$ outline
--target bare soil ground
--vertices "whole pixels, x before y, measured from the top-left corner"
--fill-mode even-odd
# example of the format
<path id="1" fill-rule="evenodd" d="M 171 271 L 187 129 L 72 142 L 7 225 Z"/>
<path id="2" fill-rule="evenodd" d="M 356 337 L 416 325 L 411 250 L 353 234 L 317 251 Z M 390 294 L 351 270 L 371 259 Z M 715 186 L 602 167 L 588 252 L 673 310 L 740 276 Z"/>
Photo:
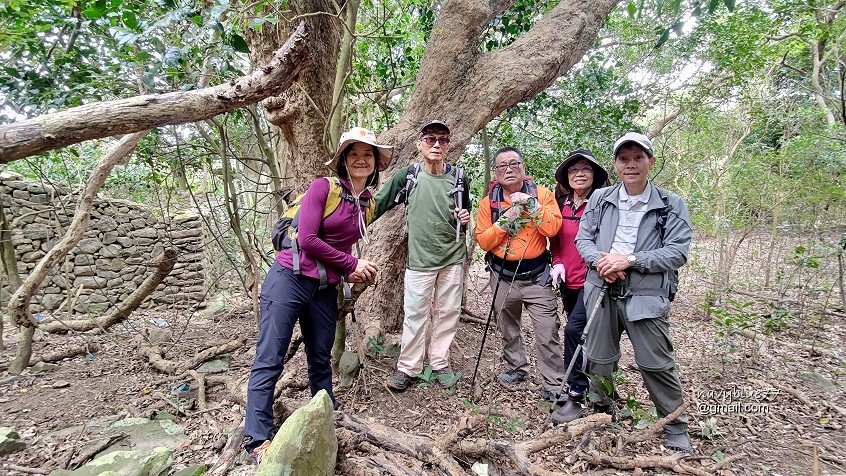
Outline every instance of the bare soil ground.
<path id="1" fill-rule="evenodd" d="M 825 314 L 806 308 L 801 317 L 784 318 L 785 327 L 769 333 L 761 343 L 739 334 L 728 334 L 724 316 L 707 315 L 700 307 L 709 288 L 706 278 L 697 274 L 697 266 L 708 261 L 700 258 L 683 275 L 682 289 L 670 316 L 678 362 L 691 418 L 690 430 L 695 449 L 686 464 L 712 474 L 773 475 L 846 474 L 846 450 L 843 446 L 846 421 L 845 311 L 832 303 Z M 247 336 L 247 345 L 231 354 L 232 362 L 225 375 L 240 379 L 249 373 L 256 330 L 247 300 L 231 298 L 224 311 L 213 316 L 189 315 L 172 310 L 136 312 L 127 324 L 113 327 L 106 335 L 37 335 L 34 355 L 91 341 L 100 345 L 99 353 L 65 360 L 56 369 L 32 375 L 4 376 L 0 382 L 0 426 L 13 426 L 29 444 L 26 450 L 7 456 L 0 466 L 1 474 L 27 474 L 15 468 L 55 469 L 92 436 L 85 428 L 64 437 L 49 432 L 117 413 L 148 417 L 159 411 L 177 412 L 171 390 L 182 382 L 189 384 L 196 399 L 197 381 L 189 377 L 176 378 L 158 372 L 138 354 L 134 341 L 141 335 L 168 336 L 166 358 L 188 360 L 213 340 L 232 340 Z M 385 377 L 395 369 L 395 359 L 380 356 L 369 360 L 354 388 L 338 395 L 344 412 L 412 434 L 439 438 L 463 416 L 471 415 L 480 404 L 489 415 L 483 437 L 504 441 L 527 441 L 539 435 L 549 407 L 540 397 L 537 382 L 527 382 L 514 390 L 496 383 L 495 375 L 502 370 L 498 357 L 501 347 L 495 326 L 491 327 L 479 372 L 484 390 L 482 399 L 470 404 L 470 379 L 485 326 L 463 320 L 452 348 L 452 367 L 465 373 L 454 391 L 417 384 L 404 393 L 390 393 L 384 385 Z M 592 450 L 627 460 L 669 456 L 658 438 L 620 446 L 618 435 L 634 431 L 641 420 L 648 421 L 650 402 L 638 374 L 626 339 L 618 386 L 623 416 L 619 424 L 589 433 L 584 439 L 559 445 L 531 455 L 534 463 L 551 474 L 666 474 L 671 470 L 650 468 L 623 470 L 589 463 L 583 455 Z M 192 400 L 176 422 L 184 427 L 188 439 L 175 454 L 175 469 L 198 463 L 215 464 L 230 432 L 241 422 L 243 407 L 223 385 L 208 385 L 208 411 L 197 411 Z M 773 316 L 765 304 L 766 293 L 727 295 L 737 301 L 728 316 L 741 316 L 755 326 Z M 467 306 L 473 313 L 487 318 L 490 294 L 481 266 L 472 267 Z M 737 278 L 740 282 L 756 279 L 761 273 L 760 263 L 739 258 Z M 18 331 L 7 328 L 1 364 L 14 358 Z M 489 461 L 491 474 L 516 474 L 512 461 Z M 300 350 L 285 369 L 296 369 L 298 380 L 305 381 L 305 358 Z M 305 403 L 310 396 L 307 389 L 289 388 L 283 395 Z M 366 453 L 365 449 L 343 445 L 339 458 Z M 523 315 L 530 355 L 534 340 L 528 315 Z M 230 474 L 251 474 L 253 468 L 240 460 Z M 422 473 L 443 474 L 432 466 L 420 465 Z M 705 246 L 694 251 L 701 254 L 715 251 Z M 165 319 L 167 327 L 154 323 L 154 319 Z M 745 301 L 757 303 L 737 310 Z M 748 249 L 739 256 L 754 256 Z"/>

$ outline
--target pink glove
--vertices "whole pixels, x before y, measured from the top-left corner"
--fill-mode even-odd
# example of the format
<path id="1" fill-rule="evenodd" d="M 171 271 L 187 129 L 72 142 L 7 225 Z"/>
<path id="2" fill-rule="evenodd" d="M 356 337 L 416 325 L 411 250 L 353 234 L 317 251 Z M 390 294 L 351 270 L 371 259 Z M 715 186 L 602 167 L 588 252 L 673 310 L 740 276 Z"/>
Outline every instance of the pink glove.
<path id="1" fill-rule="evenodd" d="M 565 270 L 563 264 L 555 264 L 552 268 L 550 276 L 551 276 L 553 285 L 559 285 L 559 279 L 561 283 L 565 282 Z"/>

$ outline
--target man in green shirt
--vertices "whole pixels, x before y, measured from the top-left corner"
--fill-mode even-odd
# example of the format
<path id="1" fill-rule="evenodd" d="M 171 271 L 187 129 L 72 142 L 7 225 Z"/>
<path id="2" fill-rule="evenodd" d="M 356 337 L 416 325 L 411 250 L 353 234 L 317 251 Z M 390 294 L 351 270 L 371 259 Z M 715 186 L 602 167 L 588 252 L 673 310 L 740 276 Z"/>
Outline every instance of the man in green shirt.
<path id="1" fill-rule="evenodd" d="M 424 159 L 422 164 L 413 164 L 398 170 L 377 194 L 374 220 L 398 204 L 405 203 L 408 234 L 408 254 L 404 283 L 404 321 L 401 349 L 396 372 L 387 378 L 387 387 L 397 391 L 406 390 L 413 376 L 423 372 L 428 326 L 432 325 L 429 349 L 429 363 L 443 386 L 448 387 L 455 383 L 454 374 L 449 365 L 449 349 L 458 327 L 463 286 L 463 263 L 466 256 L 465 233 L 462 227 L 458 238 L 455 231 L 459 221 L 462 226 L 469 222 L 471 205 L 469 200 L 468 185 L 464 183 L 461 191 L 456 191 L 458 168 L 444 162 L 450 143 L 450 130 L 443 122 L 434 120 L 422 125 L 415 144 Z M 462 193 L 461 208 L 456 207 L 455 193 Z M 432 318 L 429 323 L 430 309 Z"/>

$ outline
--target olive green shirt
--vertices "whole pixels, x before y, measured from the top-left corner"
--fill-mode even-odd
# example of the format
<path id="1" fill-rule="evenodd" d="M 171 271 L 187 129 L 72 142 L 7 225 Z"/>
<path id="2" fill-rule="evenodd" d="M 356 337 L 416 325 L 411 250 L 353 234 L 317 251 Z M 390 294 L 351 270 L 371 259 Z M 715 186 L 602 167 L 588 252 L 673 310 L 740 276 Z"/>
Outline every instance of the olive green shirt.
<path id="1" fill-rule="evenodd" d="M 434 175 L 425 171 L 422 166 L 417 177 L 417 183 L 407 200 L 406 215 L 408 234 L 408 254 L 406 268 L 419 271 L 437 269 L 462 262 L 466 259 L 465 230 L 462 228 L 459 240 L 455 240 L 456 219 L 453 211 L 455 200 L 448 192 L 454 188 L 456 167 L 452 167 L 448 173 L 441 175 Z M 403 201 L 397 202 L 396 197 L 405 187 L 409 167 L 403 167 L 397 171 L 375 196 L 376 204 L 374 220 Z M 469 195 L 469 183 L 465 183 L 463 208 L 470 210 Z"/>

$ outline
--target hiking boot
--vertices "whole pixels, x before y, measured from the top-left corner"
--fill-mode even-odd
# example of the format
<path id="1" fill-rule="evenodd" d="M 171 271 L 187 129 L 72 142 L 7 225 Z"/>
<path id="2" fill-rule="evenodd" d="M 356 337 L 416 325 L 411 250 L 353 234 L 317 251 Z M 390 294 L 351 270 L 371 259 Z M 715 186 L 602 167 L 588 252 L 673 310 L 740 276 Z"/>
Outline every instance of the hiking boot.
<path id="1" fill-rule="evenodd" d="M 575 394 L 570 393 L 565 404 L 552 415 L 552 420 L 557 423 L 566 423 L 586 416 L 588 412 L 585 402 L 584 393 Z"/>
<path id="2" fill-rule="evenodd" d="M 512 369 L 503 372 L 498 375 L 498 381 L 508 386 L 513 386 L 530 379 L 530 377 L 528 373 L 522 370 L 516 369 Z"/>
<path id="3" fill-rule="evenodd" d="M 271 440 L 265 440 L 261 445 L 249 451 L 249 455 L 255 465 L 259 465 L 264 456 L 268 450 L 271 444 Z"/>
<path id="4" fill-rule="evenodd" d="M 686 453 L 691 453 L 692 449 L 690 439 L 688 432 L 678 433 L 671 433 L 665 430 L 664 432 L 663 445 L 667 450 Z"/>
<path id="5" fill-rule="evenodd" d="M 388 377 L 386 382 L 389 389 L 396 391 L 405 391 L 413 378 L 402 371 L 398 370 L 396 372 Z"/>
<path id="6" fill-rule="evenodd" d="M 457 382 L 461 375 L 456 376 L 457 374 L 449 367 L 445 367 L 445 368 L 433 371 L 437 376 L 437 380 L 439 384 L 442 388 L 448 389 L 454 386 Z"/>

